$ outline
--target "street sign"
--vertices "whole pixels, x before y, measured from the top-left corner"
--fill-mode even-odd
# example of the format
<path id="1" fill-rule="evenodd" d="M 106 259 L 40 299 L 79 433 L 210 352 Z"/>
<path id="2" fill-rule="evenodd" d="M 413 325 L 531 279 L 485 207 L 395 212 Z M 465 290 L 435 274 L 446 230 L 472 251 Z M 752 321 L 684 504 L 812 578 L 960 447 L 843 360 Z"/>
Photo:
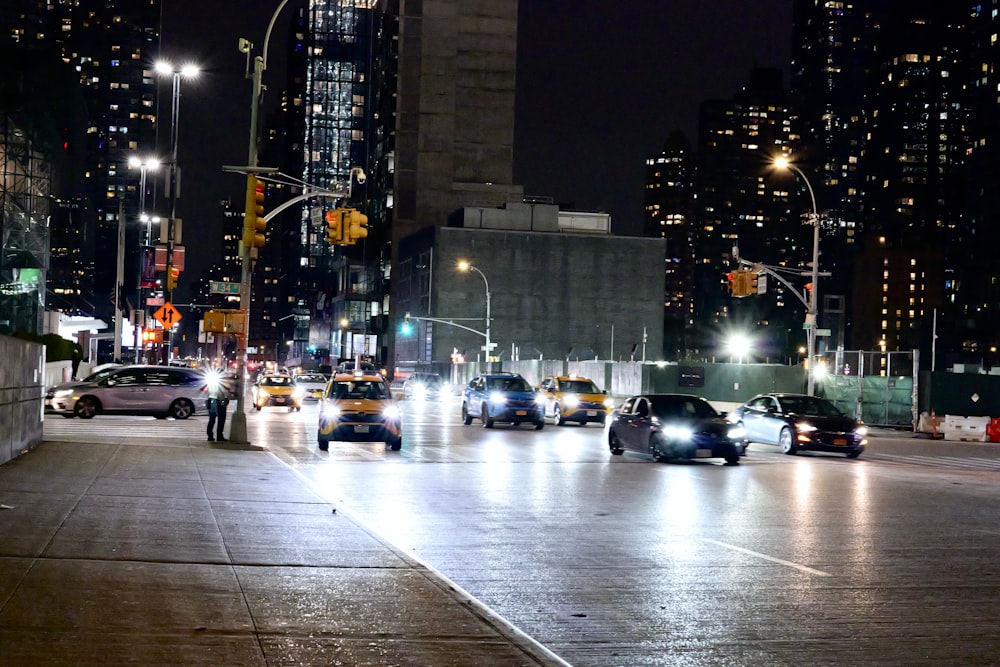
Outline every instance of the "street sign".
<path id="1" fill-rule="evenodd" d="M 152 317 L 163 325 L 165 329 L 170 329 L 182 319 L 180 313 L 168 302 L 167 302 L 153 313 Z"/>
<path id="2" fill-rule="evenodd" d="M 832 330 L 827 328 L 828 329 L 816 329 L 816 336 L 821 337 L 828 337 L 832 335 Z"/>
<path id="3" fill-rule="evenodd" d="M 240 283 L 231 282 L 211 281 L 210 284 L 210 292 L 213 294 L 219 294 L 238 295 L 240 292 Z"/>

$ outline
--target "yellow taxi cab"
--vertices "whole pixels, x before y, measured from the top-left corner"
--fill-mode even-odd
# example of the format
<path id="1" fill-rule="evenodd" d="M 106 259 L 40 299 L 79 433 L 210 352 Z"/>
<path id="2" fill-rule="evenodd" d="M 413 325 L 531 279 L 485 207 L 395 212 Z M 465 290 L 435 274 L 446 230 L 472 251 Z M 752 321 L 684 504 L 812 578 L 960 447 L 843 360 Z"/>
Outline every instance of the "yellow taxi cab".
<path id="1" fill-rule="evenodd" d="M 330 441 L 352 441 L 385 442 L 391 450 L 399 451 L 402 444 L 402 428 L 401 411 L 393 397 L 389 385 L 379 372 L 374 370 L 340 371 L 330 380 L 320 404 L 318 427 L 318 445 L 320 450 L 328 450 Z"/>
<path id="2" fill-rule="evenodd" d="M 582 427 L 591 422 L 603 423 L 613 408 L 613 400 L 590 379 L 574 375 L 567 376 L 551 376 L 544 378 L 538 389 L 544 400 L 544 416 L 551 419 L 553 424 L 562 425 L 568 421 L 578 422 Z"/>
<path id="3" fill-rule="evenodd" d="M 262 374 L 253 388 L 253 401 L 255 409 L 259 411 L 265 406 L 281 406 L 288 407 L 290 411 L 301 411 L 301 398 L 296 392 L 296 386 L 291 376 L 283 374 Z"/>

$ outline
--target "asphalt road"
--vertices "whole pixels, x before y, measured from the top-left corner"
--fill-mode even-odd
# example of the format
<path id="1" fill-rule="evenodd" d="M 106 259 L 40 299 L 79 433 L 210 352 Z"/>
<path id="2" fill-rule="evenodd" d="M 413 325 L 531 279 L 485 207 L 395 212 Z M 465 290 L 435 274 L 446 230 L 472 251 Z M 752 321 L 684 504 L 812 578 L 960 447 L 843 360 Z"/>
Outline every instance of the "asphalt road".
<path id="1" fill-rule="evenodd" d="M 457 405 L 423 406 L 406 403 L 403 451 L 393 453 L 378 443 L 332 443 L 329 453 L 315 447 L 315 406 L 293 414 L 275 408 L 247 415 L 252 444 L 267 447 L 311 482 L 320 493 L 402 549 L 421 559 L 573 665 L 845 665 L 998 664 L 1000 629 L 995 619 L 1000 592 L 1000 445 L 922 440 L 905 433 L 872 437 L 869 450 L 858 461 L 825 454 L 780 455 L 775 448 L 755 444 L 740 466 L 727 466 L 718 461 L 661 464 L 638 456 L 611 457 L 596 426 L 498 427 L 492 430 L 460 424 Z M 161 438 L 187 438 L 204 432 L 204 417 L 181 422 L 104 417 L 91 421 L 47 419 L 47 439 L 133 438 L 148 426 Z"/>

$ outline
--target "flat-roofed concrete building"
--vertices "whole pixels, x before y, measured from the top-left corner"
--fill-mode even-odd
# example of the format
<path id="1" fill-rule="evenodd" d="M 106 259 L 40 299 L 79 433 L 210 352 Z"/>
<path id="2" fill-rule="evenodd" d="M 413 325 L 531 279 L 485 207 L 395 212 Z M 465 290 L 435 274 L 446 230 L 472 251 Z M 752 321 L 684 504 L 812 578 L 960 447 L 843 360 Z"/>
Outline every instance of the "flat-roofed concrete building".
<path id="1" fill-rule="evenodd" d="M 558 211 L 558 207 L 513 203 L 497 209 L 464 208 L 451 215 L 447 227 L 428 227 L 400 240 L 396 279 L 396 367 L 448 364 L 454 354 L 467 361 L 486 360 L 484 351 L 487 298 L 489 292 L 491 342 L 496 343 L 492 356 L 504 359 L 643 359 L 659 359 L 663 340 L 663 285 L 664 239 L 610 236 L 608 215 Z M 481 272 L 459 270 L 458 263 L 464 259 Z M 401 333 L 405 313 L 411 314 L 409 334 Z"/>

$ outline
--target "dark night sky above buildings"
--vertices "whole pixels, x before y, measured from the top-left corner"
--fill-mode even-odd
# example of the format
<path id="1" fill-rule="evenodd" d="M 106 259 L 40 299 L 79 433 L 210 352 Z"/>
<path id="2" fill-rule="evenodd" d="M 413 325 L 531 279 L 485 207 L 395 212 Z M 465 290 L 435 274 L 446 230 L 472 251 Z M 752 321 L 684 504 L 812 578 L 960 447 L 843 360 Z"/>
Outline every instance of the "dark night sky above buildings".
<path id="1" fill-rule="evenodd" d="M 640 0 L 619 6 L 604 0 L 520 0 L 514 180 L 531 196 L 549 196 L 569 208 L 611 212 L 615 233 L 637 234 L 641 224 L 645 157 L 659 151 L 671 130 L 680 129 L 696 140 L 698 106 L 704 99 L 729 99 L 745 83 L 753 66 L 787 68 L 790 55 L 792 12 L 790 0 L 767 0 L 749 5 L 741 0 Z M 209 207 L 204 220 L 217 220 L 218 202 L 226 197 L 241 198 L 243 182 L 237 175 L 223 174 L 220 164 L 246 164 L 249 129 L 250 86 L 243 78 L 244 58 L 237 50 L 237 39 L 244 36 L 259 45 L 278 0 L 214 0 L 210 2 L 163 0 L 162 52 L 165 58 L 196 61 L 205 71 L 198 81 L 182 83 L 179 130 L 179 160 L 184 171 L 179 212 L 185 220 L 185 241 L 194 264 L 211 263 L 220 249 L 219 233 L 198 234 L 201 207 Z M 290 9 L 283 10 L 270 40 L 264 112 L 273 106 L 284 81 L 284 44 Z M 169 123 L 169 103 L 161 112 Z M 192 243 L 197 232 L 199 251 Z"/>

